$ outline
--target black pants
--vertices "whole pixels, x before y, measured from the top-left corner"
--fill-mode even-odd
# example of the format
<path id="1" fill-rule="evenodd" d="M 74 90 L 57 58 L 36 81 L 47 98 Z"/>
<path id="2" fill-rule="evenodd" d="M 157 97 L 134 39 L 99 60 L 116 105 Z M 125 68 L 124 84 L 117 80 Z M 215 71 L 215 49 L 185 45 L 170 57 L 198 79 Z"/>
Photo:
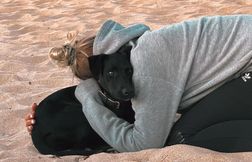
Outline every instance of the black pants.
<path id="1" fill-rule="evenodd" d="M 252 151 L 252 79 L 247 79 L 245 83 L 242 78 L 238 78 L 227 83 L 213 92 L 197 103 L 190 107 L 188 111 L 182 114 L 181 118 L 174 126 L 167 141 L 166 145 L 180 144 L 180 143 L 203 147 L 218 151 L 227 152 Z M 52 94 L 54 102 L 61 102 L 61 104 L 77 104 L 81 105 L 75 97 L 74 93 L 76 86 L 66 88 L 62 89 Z M 68 101 L 64 101 L 66 96 Z M 46 104 L 50 106 L 54 104 Z M 248 75 L 252 76 L 252 73 Z"/>
<path id="2" fill-rule="evenodd" d="M 242 77 L 232 80 L 208 95 L 197 103 L 190 107 L 188 111 L 182 114 L 181 118 L 177 122 L 172 129 L 166 145 L 170 145 L 182 143 L 207 148 L 218 151 L 227 152 L 252 151 L 252 77 L 252 73 L 245 73 Z"/>

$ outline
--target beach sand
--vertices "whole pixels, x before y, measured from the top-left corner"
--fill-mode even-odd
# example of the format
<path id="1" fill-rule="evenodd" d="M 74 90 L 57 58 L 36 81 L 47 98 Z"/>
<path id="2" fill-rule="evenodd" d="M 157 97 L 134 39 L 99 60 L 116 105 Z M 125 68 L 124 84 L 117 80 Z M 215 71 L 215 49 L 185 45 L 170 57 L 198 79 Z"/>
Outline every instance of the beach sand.
<path id="1" fill-rule="evenodd" d="M 0 46 L 1 50 L 0 55 L 0 161 L 10 162 L 41 161 L 83 161 L 87 158 L 87 161 L 236 161 L 252 161 L 252 153 L 247 153 L 227 154 L 215 152 L 205 149 L 182 145 L 173 146 L 160 149 L 148 150 L 132 153 L 110 154 L 101 154 L 93 155 L 88 158 L 83 156 L 71 156 L 59 158 L 50 156 L 44 156 L 38 153 L 32 144 L 30 136 L 25 128 L 24 117 L 30 110 L 30 106 L 34 102 L 38 103 L 49 94 L 64 87 L 78 84 L 78 79 L 74 78 L 70 70 L 66 68 L 61 69 L 53 65 L 49 60 L 47 55 L 50 48 L 62 45 L 66 40 L 66 34 L 70 31 L 79 31 L 83 37 L 95 34 L 101 23 L 108 19 L 113 19 L 125 25 L 136 23 L 144 23 L 148 25 L 153 29 L 157 29 L 165 25 L 182 21 L 191 18 L 196 18 L 201 16 L 210 15 L 243 14 L 252 14 L 252 0 L 140 0 L 101 0 L 97 1 L 85 0 L 2 0 L 0 3 Z"/>

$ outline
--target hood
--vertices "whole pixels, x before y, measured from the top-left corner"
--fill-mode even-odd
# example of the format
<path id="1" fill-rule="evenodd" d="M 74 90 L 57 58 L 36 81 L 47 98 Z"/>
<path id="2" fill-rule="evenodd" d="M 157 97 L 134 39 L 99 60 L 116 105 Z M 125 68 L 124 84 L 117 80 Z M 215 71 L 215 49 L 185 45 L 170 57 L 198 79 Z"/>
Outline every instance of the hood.
<path id="1" fill-rule="evenodd" d="M 118 23 L 112 20 L 107 20 L 101 27 L 96 36 L 94 41 L 93 48 L 93 55 L 106 54 L 110 54 L 115 52 L 121 48 L 119 47 L 121 47 L 128 42 L 133 39 L 141 36 L 145 31 L 149 30 L 151 29 L 147 26 L 143 24 L 136 24 L 125 27 Z"/>

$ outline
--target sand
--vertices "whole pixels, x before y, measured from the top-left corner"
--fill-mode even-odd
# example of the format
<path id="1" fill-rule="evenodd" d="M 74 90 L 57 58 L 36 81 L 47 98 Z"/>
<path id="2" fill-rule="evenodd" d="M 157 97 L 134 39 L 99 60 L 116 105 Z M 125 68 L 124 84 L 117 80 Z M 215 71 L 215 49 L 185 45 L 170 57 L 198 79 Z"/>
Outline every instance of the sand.
<path id="1" fill-rule="evenodd" d="M 47 55 L 50 48 L 56 46 L 63 44 L 66 40 L 66 34 L 70 31 L 79 31 L 83 36 L 95 34 L 102 22 L 108 19 L 113 19 L 125 25 L 136 23 L 144 23 L 148 25 L 153 29 L 157 29 L 164 25 L 182 21 L 190 18 L 194 18 L 206 15 L 215 15 L 238 14 L 244 13 L 248 14 L 252 14 L 252 0 L 140 0 L 101 0 L 97 1 L 85 0 L 10 0 L 2 0 L 0 3 L 0 46 L 1 50 L 0 55 L 0 161 L 83 161 L 87 158 L 87 161 L 236 161 L 252 161 L 252 153 L 247 153 L 227 154 L 215 152 L 205 149 L 182 145 L 167 147 L 162 149 L 146 150 L 134 153 L 108 154 L 101 154 L 93 155 L 88 158 L 83 156 L 71 156 L 59 158 L 50 156 L 45 156 L 38 153 L 31 143 L 31 139 L 25 128 L 24 117 L 30 109 L 30 105 L 34 102 L 38 103 L 49 94 L 59 89 L 72 85 L 78 84 L 78 79 L 74 78 L 70 70 L 66 68 L 62 69 L 55 67 L 49 60 Z"/>

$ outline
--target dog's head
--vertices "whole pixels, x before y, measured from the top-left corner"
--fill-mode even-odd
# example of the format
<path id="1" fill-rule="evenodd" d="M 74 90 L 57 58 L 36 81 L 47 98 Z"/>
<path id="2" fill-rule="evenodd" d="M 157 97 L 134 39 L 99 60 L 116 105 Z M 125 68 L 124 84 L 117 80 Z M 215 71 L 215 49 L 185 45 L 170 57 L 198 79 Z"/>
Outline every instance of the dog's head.
<path id="1" fill-rule="evenodd" d="M 133 69 L 133 68 L 130 62 L 130 56 L 131 46 L 125 45 L 116 52 L 112 54 L 107 55 L 103 54 L 98 55 L 89 57 L 89 65 L 91 72 L 93 76 L 98 82 L 102 89 L 112 98 L 119 101 L 127 101 L 134 97 L 134 86 L 132 81 Z"/>

